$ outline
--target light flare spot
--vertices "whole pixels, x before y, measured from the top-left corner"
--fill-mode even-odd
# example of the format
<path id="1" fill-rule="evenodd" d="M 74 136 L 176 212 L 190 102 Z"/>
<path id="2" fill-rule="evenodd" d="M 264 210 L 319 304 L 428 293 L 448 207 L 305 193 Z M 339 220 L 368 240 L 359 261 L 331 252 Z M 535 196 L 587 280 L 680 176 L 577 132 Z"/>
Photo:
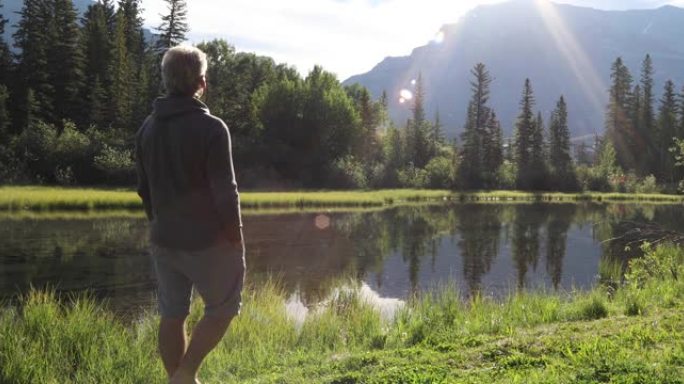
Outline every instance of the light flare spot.
<path id="1" fill-rule="evenodd" d="M 320 230 L 324 230 L 330 227 L 330 218 L 326 215 L 321 214 L 321 215 L 316 216 L 315 220 L 314 221 L 316 227 Z"/>
<path id="2" fill-rule="evenodd" d="M 433 43 L 438 44 L 444 43 L 445 35 L 444 31 L 441 31 L 437 33 L 433 39 Z"/>
<path id="3" fill-rule="evenodd" d="M 400 97 L 402 98 L 406 101 L 412 100 L 413 98 L 413 92 L 407 89 L 404 89 L 400 91 Z"/>

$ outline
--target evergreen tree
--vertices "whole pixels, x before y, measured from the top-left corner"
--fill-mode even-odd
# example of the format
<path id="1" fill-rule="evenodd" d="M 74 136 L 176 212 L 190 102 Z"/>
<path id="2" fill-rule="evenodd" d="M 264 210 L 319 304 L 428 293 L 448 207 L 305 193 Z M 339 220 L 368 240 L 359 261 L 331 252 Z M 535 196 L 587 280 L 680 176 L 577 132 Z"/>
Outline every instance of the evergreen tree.
<path id="1" fill-rule="evenodd" d="M 130 114 L 131 116 L 132 128 L 142 122 L 149 111 L 151 101 L 148 93 L 149 83 L 149 74 L 145 66 L 145 58 L 147 46 L 143 30 L 143 20 L 141 16 L 142 10 L 141 0 L 119 0 L 119 11 L 123 16 L 125 29 L 124 32 L 131 80 L 134 84 L 130 91 L 130 96 L 132 103 Z"/>
<path id="2" fill-rule="evenodd" d="M 679 108 L 679 118 L 678 123 L 677 137 L 681 138 L 684 137 L 684 87 L 683 87 L 681 92 L 679 95 L 679 101 L 680 99 Z"/>
<path id="3" fill-rule="evenodd" d="M 88 111 L 92 122 L 101 127 L 110 123 L 110 114 L 106 112 L 105 106 L 109 105 L 108 98 L 111 93 L 112 75 L 111 71 L 114 51 L 113 34 L 110 30 L 109 20 L 110 4 L 99 2 L 89 6 L 82 20 L 82 48 L 85 58 L 85 73 L 87 86 L 84 91 Z"/>
<path id="4" fill-rule="evenodd" d="M 535 190 L 538 190 L 547 188 L 548 184 L 546 180 L 547 174 L 546 166 L 547 150 L 545 140 L 545 127 L 541 111 L 539 111 L 533 125 L 533 129 L 531 139 L 530 153 L 531 163 L 529 168 L 530 172 L 531 188 Z"/>
<path id="5" fill-rule="evenodd" d="M 657 135 L 657 130 L 655 122 L 653 80 L 654 71 L 651 57 L 647 54 L 642 63 L 640 86 L 641 95 L 635 95 L 635 97 L 640 98 L 640 103 L 635 107 L 639 108 L 637 117 L 633 117 L 632 121 L 636 126 L 637 139 L 633 149 L 634 153 L 640 155 L 637 161 L 637 170 L 641 176 L 654 173 L 653 164 L 657 163 L 656 153 L 656 149 L 654 141 Z"/>
<path id="6" fill-rule="evenodd" d="M 459 171 L 459 179 L 464 189 L 478 189 L 483 187 L 485 182 L 483 176 L 485 156 L 483 145 L 486 134 L 487 126 L 490 116 L 492 112 L 488 104 L 492 79 L 484 64 L 479 63 L 470 71 L 475 80 L 470 81 L 471 89 L 471 99 L 468 106 L 467 113 L 467 118 L 462 136 L 463 144 L 462 161 Z"/>
<path id="7" fill-rule="evenodd" d="M 125 33 L 127 28 L 125 16 L 122 12 L 118 12 L 115 34 L 114 47 L 114 52 L 111 70 L 112 76 L 112 121 L 117 128 L 138 129 L 129 126 L 131 113 L 132 103 L 131 90 L 132 92 L 132 84 L 130 63 L 126 43 L 126 37 Z"/>
<path id="8" fill-rule="evenodd" d="M 9 126 L 10 118 L 8 109 L 7 102 L 9 98 L 9 93 L 8 88 L 4 85 L 0 83 L 0 146 L 6 145 L 9 141 Z"/>
<path id="9" fill-rule="evenodd" d="M 83 122 L 87 117 L 84 112 L 84 106 L 81 101 L 81 93 L 84 86 L 84 59 L 80 43 L 80 31 L 77 21 L 77 13 L 71 0 L 52 0 L 54 5 L 55 32 L 53 36 L 55 40 L 50 43 L 48 52 L 49 74 L 49 80 L 54 88 L 54 107 L 58 120 L 67 119 Z"/>
<path id="10" fill-rule="evenodd" d="M 636 162 L 635 155 L 632 151 L 635 139 L 635 134 L 633 125 L 629 117 L 629 107 L 630 95 L 632 88 L 632 77 L 628 69 L 624 64 L 620 57 L 613 64 L 611 68 L 611 76 L 612 84 L 610 88 L 610 93 L 606 124 L 606 132 L 609 139 L 612 142 L 617 154 L 618 162 L 623 168 L 634 169 Z"/>
<path id="11" fill-rule="evenodd" d="M 445 139 L 443 131 L 439 109 L 437 109 L 435 113 L 435 117 L 434 121 L 433 128 L 431 135 L 431 139 L 435 148 L 438 148 L 444 145 Z"/>
<path id="12" fill-rule="evenodd" d="M 189 30 L 186 20 L 187 14 L 187 6 L 185 0 L 164 0 L 167 4 L 168 13 L 161 17 L 162 21 L 161 25 L 157 29 L 160 35 L 156 47 L 158 52 L 162 53 L 166 50 L 179 44 L 186 40 L 186 34 Z"/>
<path id="13" fill-rule="evenodd" d="M 678 109 L 674 84 L 670 79 L 665 83 L 664 92 L 660 104 L 657 123 L 658 129 L 658 159 L 659 171 L 656 175 L 663 181 L 670 183 L 675 182 L 675 170 L 674 159 L 671 155 L 669 149 L 674 146 L 674 139 L 677 134 L 677 122 Z"/>
<path id="14" fill-rule="evenodd" d="M 497 118 L 496 113 L 491 112 L 487 121 L 483 137 L 483 166 L 482 173 L 485 188 L 492 189 L 497 187 L 497 179 L 498 171 L 503 163 L 503 134 L 500 122 Z"/>
<path id="15" fill-rule="evenodd" d="M 551 181 L 553 186 L 565 190 L 573 190 L 577 189 L 577 179 L 572 162 L 570 151 L 570 135 L 568 125 L 568 121 L 567 106 L 563 96 L 561 96 L 551 116 L 549 131 L 549 163 L 551 174 Z"/>
<path id="16" fill-rule="evenodd" d="M 535 101 L 531 84 L 529 79 L 526 78 L 520 104 L 521 110 L 516 122 L 515 129 L 514 157 L 517 167 L 517 175 L 516 182 L 517 188 L 526 190 L 533 188 L 534 175 L 533 152 L 533 147 L 535 139 L 536 122 L 533 112 Z"/>
<path id="17" fill-rule="evenodd" d="M 426 119 L 426 115 L 424 107 L 425 97 L 425 92 L 422 74 L 419 74 L 416 83 L 414 95 L 414 102 L 412 108 L 412 119 L 407 129 L 407 148 L 410 158 L 416 168 L 423 168 L 429 161 L 432 156 L 429 137 L 431 129 L 429 123 Z"/>
<path id="18" fill-rule="evenodd" d="M 33 108 L 37 117 L 48 122 L 55 121 L 54 110 L 54 88 L 51 82 L 48 56 L 50 45 L 54 40 L 51 35 L 54 31 L 54 21 L 50 4 L 44 0 L 25 0 L 23 8 L 19 13 L 21 17 L 16 31 L 13 35 L 18 52 L 17 56 L 18 74 L 20 81 L 18 89 L 21 93 L 16 94 L 18 98 L 24 100 L 30 100 L 27 93 L 30 88 L 34 93 L 32 98 L 35 105 L 30 106 L 26 104 L 20 106 L 21 116 L 27 116 L 29 108 Z M 27 122 L 20 117 L 17 125 L 26 126 Z"/>
<path id="19" fill-rule="evenodd" d="M 5 25 L 9 22 L 4 16 L 2 12 L 3 6 L 2 0 L 0 0 L 0 85 L 8 85 L 10 77 L 11 61 L 11 53 L 7 44 L 4 39 Z"/>

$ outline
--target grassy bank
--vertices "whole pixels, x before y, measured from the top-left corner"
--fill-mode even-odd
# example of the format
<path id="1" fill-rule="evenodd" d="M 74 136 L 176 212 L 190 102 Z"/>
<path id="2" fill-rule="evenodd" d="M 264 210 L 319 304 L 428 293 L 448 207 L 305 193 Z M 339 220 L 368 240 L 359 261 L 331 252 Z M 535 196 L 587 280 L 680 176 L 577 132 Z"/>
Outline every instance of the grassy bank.
<path id="1" fill-rule="evenodd" d="M 618 290 L 602 288 L 589 292 L 564 295 L 519 294 L 502 301 L 479 299 L 463 300 L 451 288 L 417 299 L 405 306 L 393 321 L 383 321 L 377 311 L 357 293 L 343 291 L 332 299 L 324 309 L 313 311 L 302 324 L 297 324 L 286 314 L 283 293 L 273 284 L 247 290 L 243 310 L 218 348 L 207 361 L 201 375 L 205 383 L 473 383 L 682 383 L 684 376 L 684 283 L 682 279 L 684 251 L 673 248 L 660 248 L 632 266 L 627 282 Z M 91 300 L 83 299 L 62 304 L 51 294 L 32 293 L 16 308 L 6 308 L 0 314 L 0 383 L 163 383 L 162 369 L 155 352 L 156 317 L 149 315 L 132 324 L 123 324 Z M 194 322 L 198 317 L 200 308 L 196 305 L 191 316 Z"/>
<path id="2" fill-rule="evenodd" d="M 561 193 L 535 193 L 512 191 L 501 191 L 461 193 L 441 190 L 380 190 L 378 191 L 310 191 L 288 192 L 245 192 L 241 194 L 242 206 L 247 209 L 301 208 L 345 208 L 378 207 L 426 202 L 451 201 L 484 202 L 573 202 L 577 201 L 618 202 L 683 203 L 684 196 L 676 195 L 652 194 L 586 193 L 573 194 Z M 9 211 L 31 210 L 37 211 L 78 210 L 141 210 L 141 202 L 135 192 L 128 190 L 116 190 L 46 187 L 7 187 L 0 187 L 0 210 Z"/>

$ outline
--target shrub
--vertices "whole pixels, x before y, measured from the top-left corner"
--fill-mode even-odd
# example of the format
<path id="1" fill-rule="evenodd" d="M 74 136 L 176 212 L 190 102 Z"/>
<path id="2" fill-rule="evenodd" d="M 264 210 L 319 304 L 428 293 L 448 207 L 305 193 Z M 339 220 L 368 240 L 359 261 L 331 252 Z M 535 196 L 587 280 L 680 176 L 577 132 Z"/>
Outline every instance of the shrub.
<path id="1" fill-rule="evenodd" d="M 434 158 L 426 165 L 425 169 L 426 183 L 427 187 L 437 189 L 451 188 L 453 186 L 456 175 L 455 168 L 452 162 L 449 158 L 441 157 Z"/>
<path id="2" fill-rule="evenodd" d="M 368 185 L 368 181 L 365 174 L 363 164 L 352 156 L 347 156 L 337 160 L 333 164 L 331 172 L 329 176 L 329 183 L 332 187 L 337 188 L 353 189 L 356 188 L 366 188 Z"/>
<path id="3" fill-rule="evenodd" d="M 426 171 L 422 169 L 416 167 L 412 164 L 411 164 L 405 168 L 399 170 L 397 174 L 398 182 L 401 187 L 408 188 L 413 188 L 417 189 L 426 188 L 428 180 Z"/>
<path id="4" fill-rule="evenodd" d="M 96 169 L 104 173 L 107 179 L 107 182 L 117 184 L 121 183 L 132 182 L 135 178 L 135 167 L 133 159 L 132 151 L 124 149 L 118 149 L 109 145 L 104 144 L 101 151 L 94 157 L 94 165 Z"/>

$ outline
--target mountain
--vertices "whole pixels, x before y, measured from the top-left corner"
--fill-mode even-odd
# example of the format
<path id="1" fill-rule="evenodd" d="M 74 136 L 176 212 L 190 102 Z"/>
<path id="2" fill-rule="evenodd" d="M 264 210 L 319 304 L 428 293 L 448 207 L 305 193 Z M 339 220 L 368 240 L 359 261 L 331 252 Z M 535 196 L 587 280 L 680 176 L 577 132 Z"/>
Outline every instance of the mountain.
<path id="1" fill-rule="evenodd" d="M 669 6 L 648 10 L 610 11 L 553 3 L 543 0 L 515 0 L 504 3 L 477 7 L 465 15 L 456 23 L 442 27 L 444 39 L 441 43 L 433 42 L 414 49 L 410 56 L 386 58 L 367 73 L 354 76 L 345 81 L 346 85 L 359 83 L 367 87 L 377 98 L 385 89 L 391 97 L 390 113 L 396 123 L 403 124 L 410 115 L 410 103 L 399 103 L 401 89 L 412 89 L 411 81 L 421 73 L 424 79 L 428 117 L 438 110 L 450 137 L 462 132 L 470 92 L 471 68 L 478 62 L 485 63 L 494 79 L 491 88 L 491 104 L 502 121 L 506 134 L 511 135 L 525 78 L 531 79 L 539 109 L 547 119 L 561 93 L 565 96 L 569 107 L 571 131 L 574 137 L 603 132 L 605 106 L 608 101 L 611 63 L 620 55 L 629 67 L 634 78 L 638 80 L 642 61 L 647 53 L 652 54 L 655 70 L 655 93 L 658 100 L 665 80 L 672 79 L 680 88 L 684 82 L 684 9 Z"/>

